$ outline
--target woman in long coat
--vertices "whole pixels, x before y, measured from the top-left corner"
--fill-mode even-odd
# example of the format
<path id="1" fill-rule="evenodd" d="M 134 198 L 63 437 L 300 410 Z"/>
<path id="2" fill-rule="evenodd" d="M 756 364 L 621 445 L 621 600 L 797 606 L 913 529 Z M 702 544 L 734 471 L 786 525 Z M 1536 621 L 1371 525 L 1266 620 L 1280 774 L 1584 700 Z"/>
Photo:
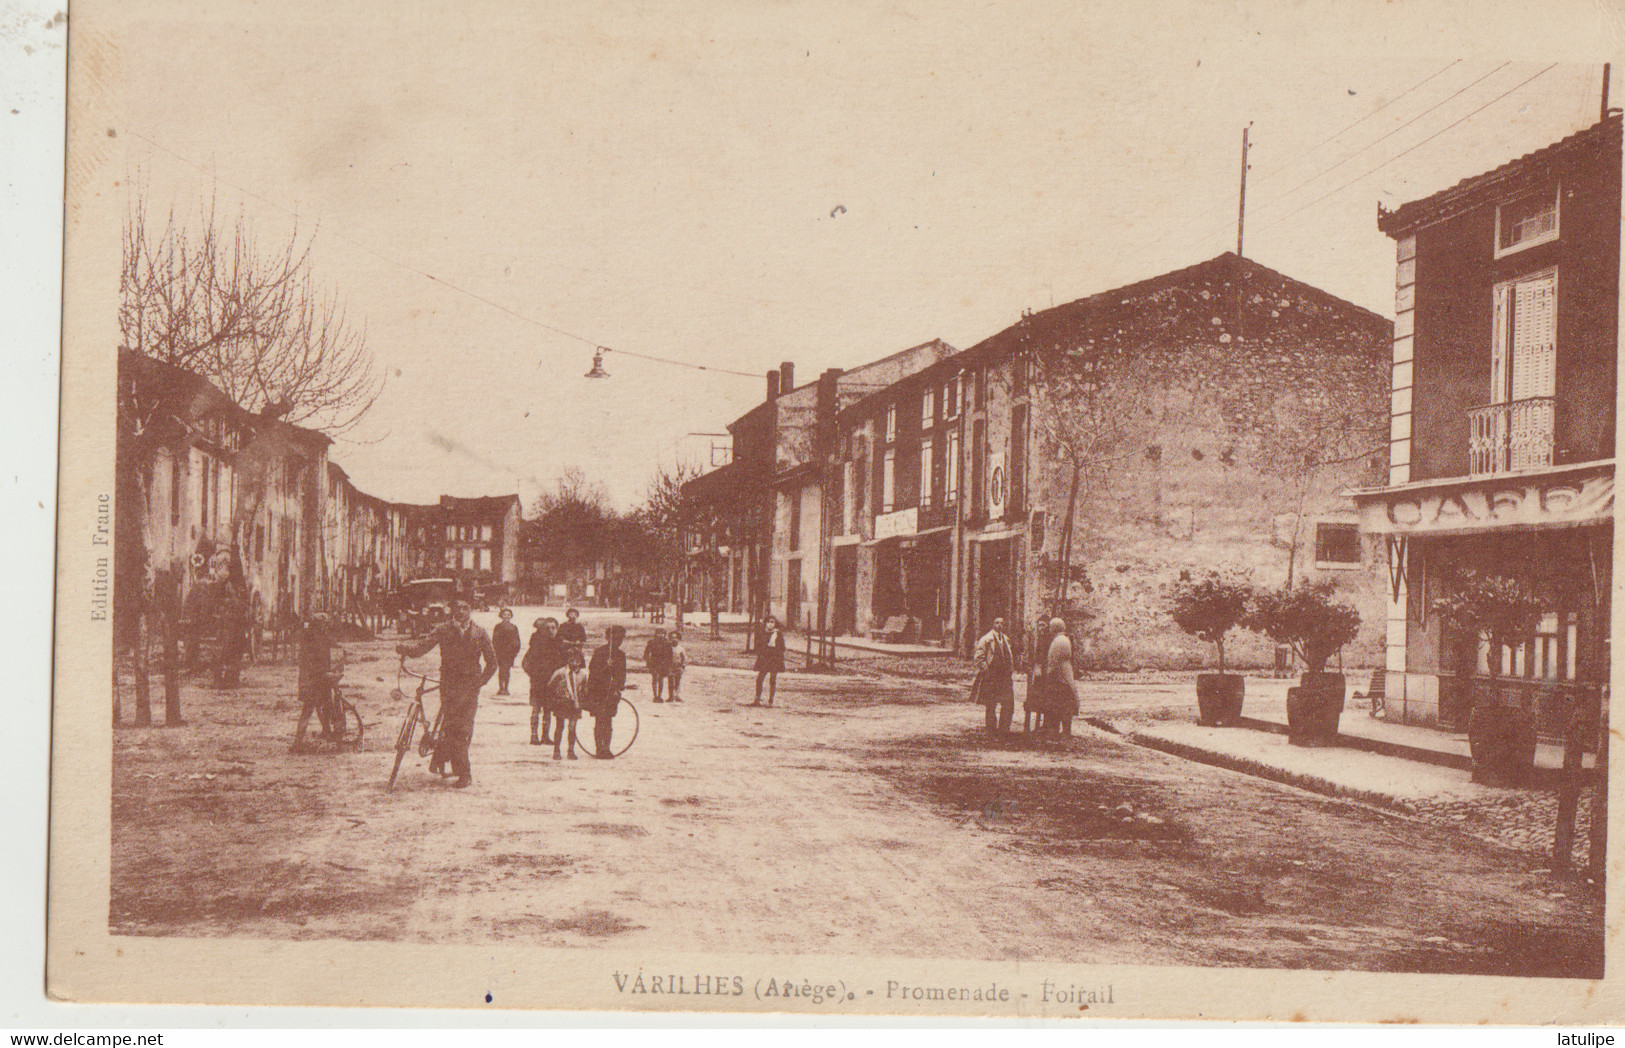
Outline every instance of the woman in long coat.
<path id="1" fill-rule="evenodd" d="M 1048 707 L 1048 698 L 1045 688 L 1045 674 L 1048 644 L 1051 636 L 1048 620 L 1041 618 L 1034 626 L 1027 661 L 1028 682 L 1023 706 L 1024 718 L 1024 732 L 1043 731 L 1045 727 L 1045 714 Z"/>
<path id="2" fill-rule="evenodd" d="M 1051 724 L 1059 734 L 1071 735 L 1071 724 L 1080 707 L 1076 689 L 1072 643 L 1063 620 L 1056 618 L 1049 623 L 1051 636 L 1045 661 L 1045 690 L 1048 694 L 1047 710 Z"/>

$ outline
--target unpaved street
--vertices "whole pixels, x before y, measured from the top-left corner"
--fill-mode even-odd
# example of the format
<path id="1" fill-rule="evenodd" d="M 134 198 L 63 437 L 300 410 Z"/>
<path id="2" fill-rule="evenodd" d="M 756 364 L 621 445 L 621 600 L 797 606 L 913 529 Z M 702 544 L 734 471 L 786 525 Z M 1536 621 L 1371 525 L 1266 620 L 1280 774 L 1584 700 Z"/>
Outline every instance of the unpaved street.
<path id="1" fill-rule="evenodd" d="M 1454 832 L 1144 750 L 1088 728 L 1067 743 L 990 745 L 958 688 L 914 680 L 786 675 L 776 709 L 748 708 L 752 675 L 740 669 L 691 667 L 682 705 L 652 705 L 646 676 L 634 674 L 641 729 L 631 752 L 617 761 L 551 761 L 551 748 L 529 746 L 525 677 L 516 670 L 511 700 L 483 692 L 472 753 L 474 788 L 448 789 L 411 754 L 393 793 L 385 790 L 400 709 L 389 697 L 396 671 L 392 637 L 352 644 L 347 683 L 370 727 L 364 753 L 291 755 L 287 749 L 297 711 L 292 663 L 250 667 L 235 695 L 197 684 L 186 690 L 187 727 L 115 732 L 111 928 L 125 934 L 375 939 L 429 942 L 512 940 L 552 946 L 622 945 L 703 950 L 1597 976 L 1601 967 L 1600 899 L 1536 871 L 1537 861 Z"/>

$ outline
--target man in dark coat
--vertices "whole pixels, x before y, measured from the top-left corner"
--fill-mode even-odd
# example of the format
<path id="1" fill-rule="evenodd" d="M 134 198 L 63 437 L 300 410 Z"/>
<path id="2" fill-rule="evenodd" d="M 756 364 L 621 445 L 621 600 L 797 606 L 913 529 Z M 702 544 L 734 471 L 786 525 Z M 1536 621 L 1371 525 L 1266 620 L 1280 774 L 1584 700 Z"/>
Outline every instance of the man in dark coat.
<path id="1" fill-rule="evenodd" d="M 495 627 L 491 636 L 497 664 L 498 696 L 509 696 L 509 684 L 513 662 L 521 650 L 521 640 L 518 628 L 512 623 L 513 613 L 511 609 L 504 607 L 499 612 L 500 621 Z"/>
<path id="2" fill-rule="evenodd" d="M 594 755 L 602 760 L 614 757 L 611 746 L 614 717 L 626 684 L 626 654 L 620 649 L 626 632 L 620 625 L 611 625 L 606 632 L 606 643 L 593 652 L 588 671 L 587 700 L 583 707 L 594 716 Z"/>
<path id="3" fill-rule="evenodd" d="M 449 762 L 457 778 L 453 785 L 458 788 L 468 787 L 472 782 L 468 751 L 472 736 L 479 691 L 495 674 L 496 660 L 491 639 L 485 630 L 472 622 L 470 605 L 465 599 L 453 600 L 451 620 L 440 624 L 419 642 L 398 644 L 396 651 L 407 658 L 420 658 L 438 645 L 441 659 L 442 727 L 436 741 L 432 766 Z"/>

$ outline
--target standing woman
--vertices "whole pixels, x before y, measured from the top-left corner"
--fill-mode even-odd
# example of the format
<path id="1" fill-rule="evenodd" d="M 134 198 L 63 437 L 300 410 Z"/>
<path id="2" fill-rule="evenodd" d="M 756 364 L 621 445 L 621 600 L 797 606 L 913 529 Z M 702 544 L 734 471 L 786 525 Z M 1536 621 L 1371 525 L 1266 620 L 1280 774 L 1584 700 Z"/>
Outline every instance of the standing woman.
<path id="1" fill-rule="evenodd" d="M 777 675 L 784 670 L 785 637 L 775 617 L 769 615 L 764 623 L 757 644 L 755 699 L 750 705 L 762 706 L 761 697 L 764 680 L 768 683 L 768 708 L 774 705 Z"/>
<path id="2" fill-rule="evenodd" d="M 513 610 L 504 606 L 499 613 L 501 621 L 495 626 L 491 637 L 497 662 L 498 696 L 509 696 L 509 684 L 513 663 L 522 648 L 518 627 L 513 624 Z"/>
<path id="3" fill-rule="evenodd" d="M 1045 670 L 1046 690 L 1049 694 L 1048 711 L 1053 728 L 1059 734 L 1070 736 L 1072 720 L 1080 708 L 1075 681 L 1072 643 L 1062 619 L 1056 618 L 1049 623 L 1053 638 L 1049 644 Z"/>
<path id="4" fill-rule="evenodd" d="M 1048 696 L 1046 692 L 1045 670 L 1050 636 L 1050 625 L 1047 619 L 1040 618 L 1033 628 L 1027 661 L 1028 681 L 1024 703 L 1024 732 L 1044 731 Z"/>

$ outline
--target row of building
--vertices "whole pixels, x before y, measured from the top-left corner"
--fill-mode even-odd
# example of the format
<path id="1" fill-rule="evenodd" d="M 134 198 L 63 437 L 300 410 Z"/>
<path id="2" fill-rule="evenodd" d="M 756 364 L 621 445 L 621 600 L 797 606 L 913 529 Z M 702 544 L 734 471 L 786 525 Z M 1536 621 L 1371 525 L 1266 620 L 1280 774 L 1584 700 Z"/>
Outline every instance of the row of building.
<path id="1" fill-rule="evenodd" d="M 134 629 L 143 609 L 155 597 L 185 606 L 195 586 L 207 579 L 230 573 L 242 584 L 253 621 L 266 629 L 284 626 L 318 610 L 352 621 L 387 614 L 391 597 L 403 582 L 424 577 L 453 577 L 465 592 L 507 595 L 519 581 L 520 503 L 517 494 L 473 499 L 444 496 L 431 505 L 391 502 L 361 491 L 329 454 L 331 440 L 324 434 L 243 409 L 201 375 L 133 352 L 120 351 L 118 370 L 116 547 L 114 559 L 115 618 L 126 630 Z"/>
<path id="2" fill-rule="evenodd" d="M 1550 607 L 1536 635 L 1502 654 L 1498 674 L 1554 719 L 1568 697 L 1606 682 L 1619 285 L 1620 119 L 1613 114 L 1586 131 L 1422 200 L 1379 213 L 1378 228 L 1397 242 L 1394 322 L 1234 254 L 1036 313 L 962 352 L 938 340 L 797 386 L 790 363 L 767 375 L 765 401 L 732 423 L 733 460 L 687 484 L 699 521 L 688 542 L 692 601 L 760 618 L 770 613 L 793 629 L 942 646 L 964 652 L 996 616 L 1018 625 L 1059 612 L 1074 625 L 1086 665 L 1195 666 L 1209 653 L 1171 624 L 1165 601 L 1180 579 L 1231 569 L 1265 585 L 1327 577 L 1362 612 L 1362 634 L 1346 655 L 1375 668 L 1390 710 L 1409 722 L 1455 725 L 1466 716 L 1473 680 L 1490 670 L 1487 644 L 1440 621 L 1431 604 L 1468 566 L 1526 580 Z M 1266 661 L 1271 654 L 1257 638 L 1242 660 Z"/>

